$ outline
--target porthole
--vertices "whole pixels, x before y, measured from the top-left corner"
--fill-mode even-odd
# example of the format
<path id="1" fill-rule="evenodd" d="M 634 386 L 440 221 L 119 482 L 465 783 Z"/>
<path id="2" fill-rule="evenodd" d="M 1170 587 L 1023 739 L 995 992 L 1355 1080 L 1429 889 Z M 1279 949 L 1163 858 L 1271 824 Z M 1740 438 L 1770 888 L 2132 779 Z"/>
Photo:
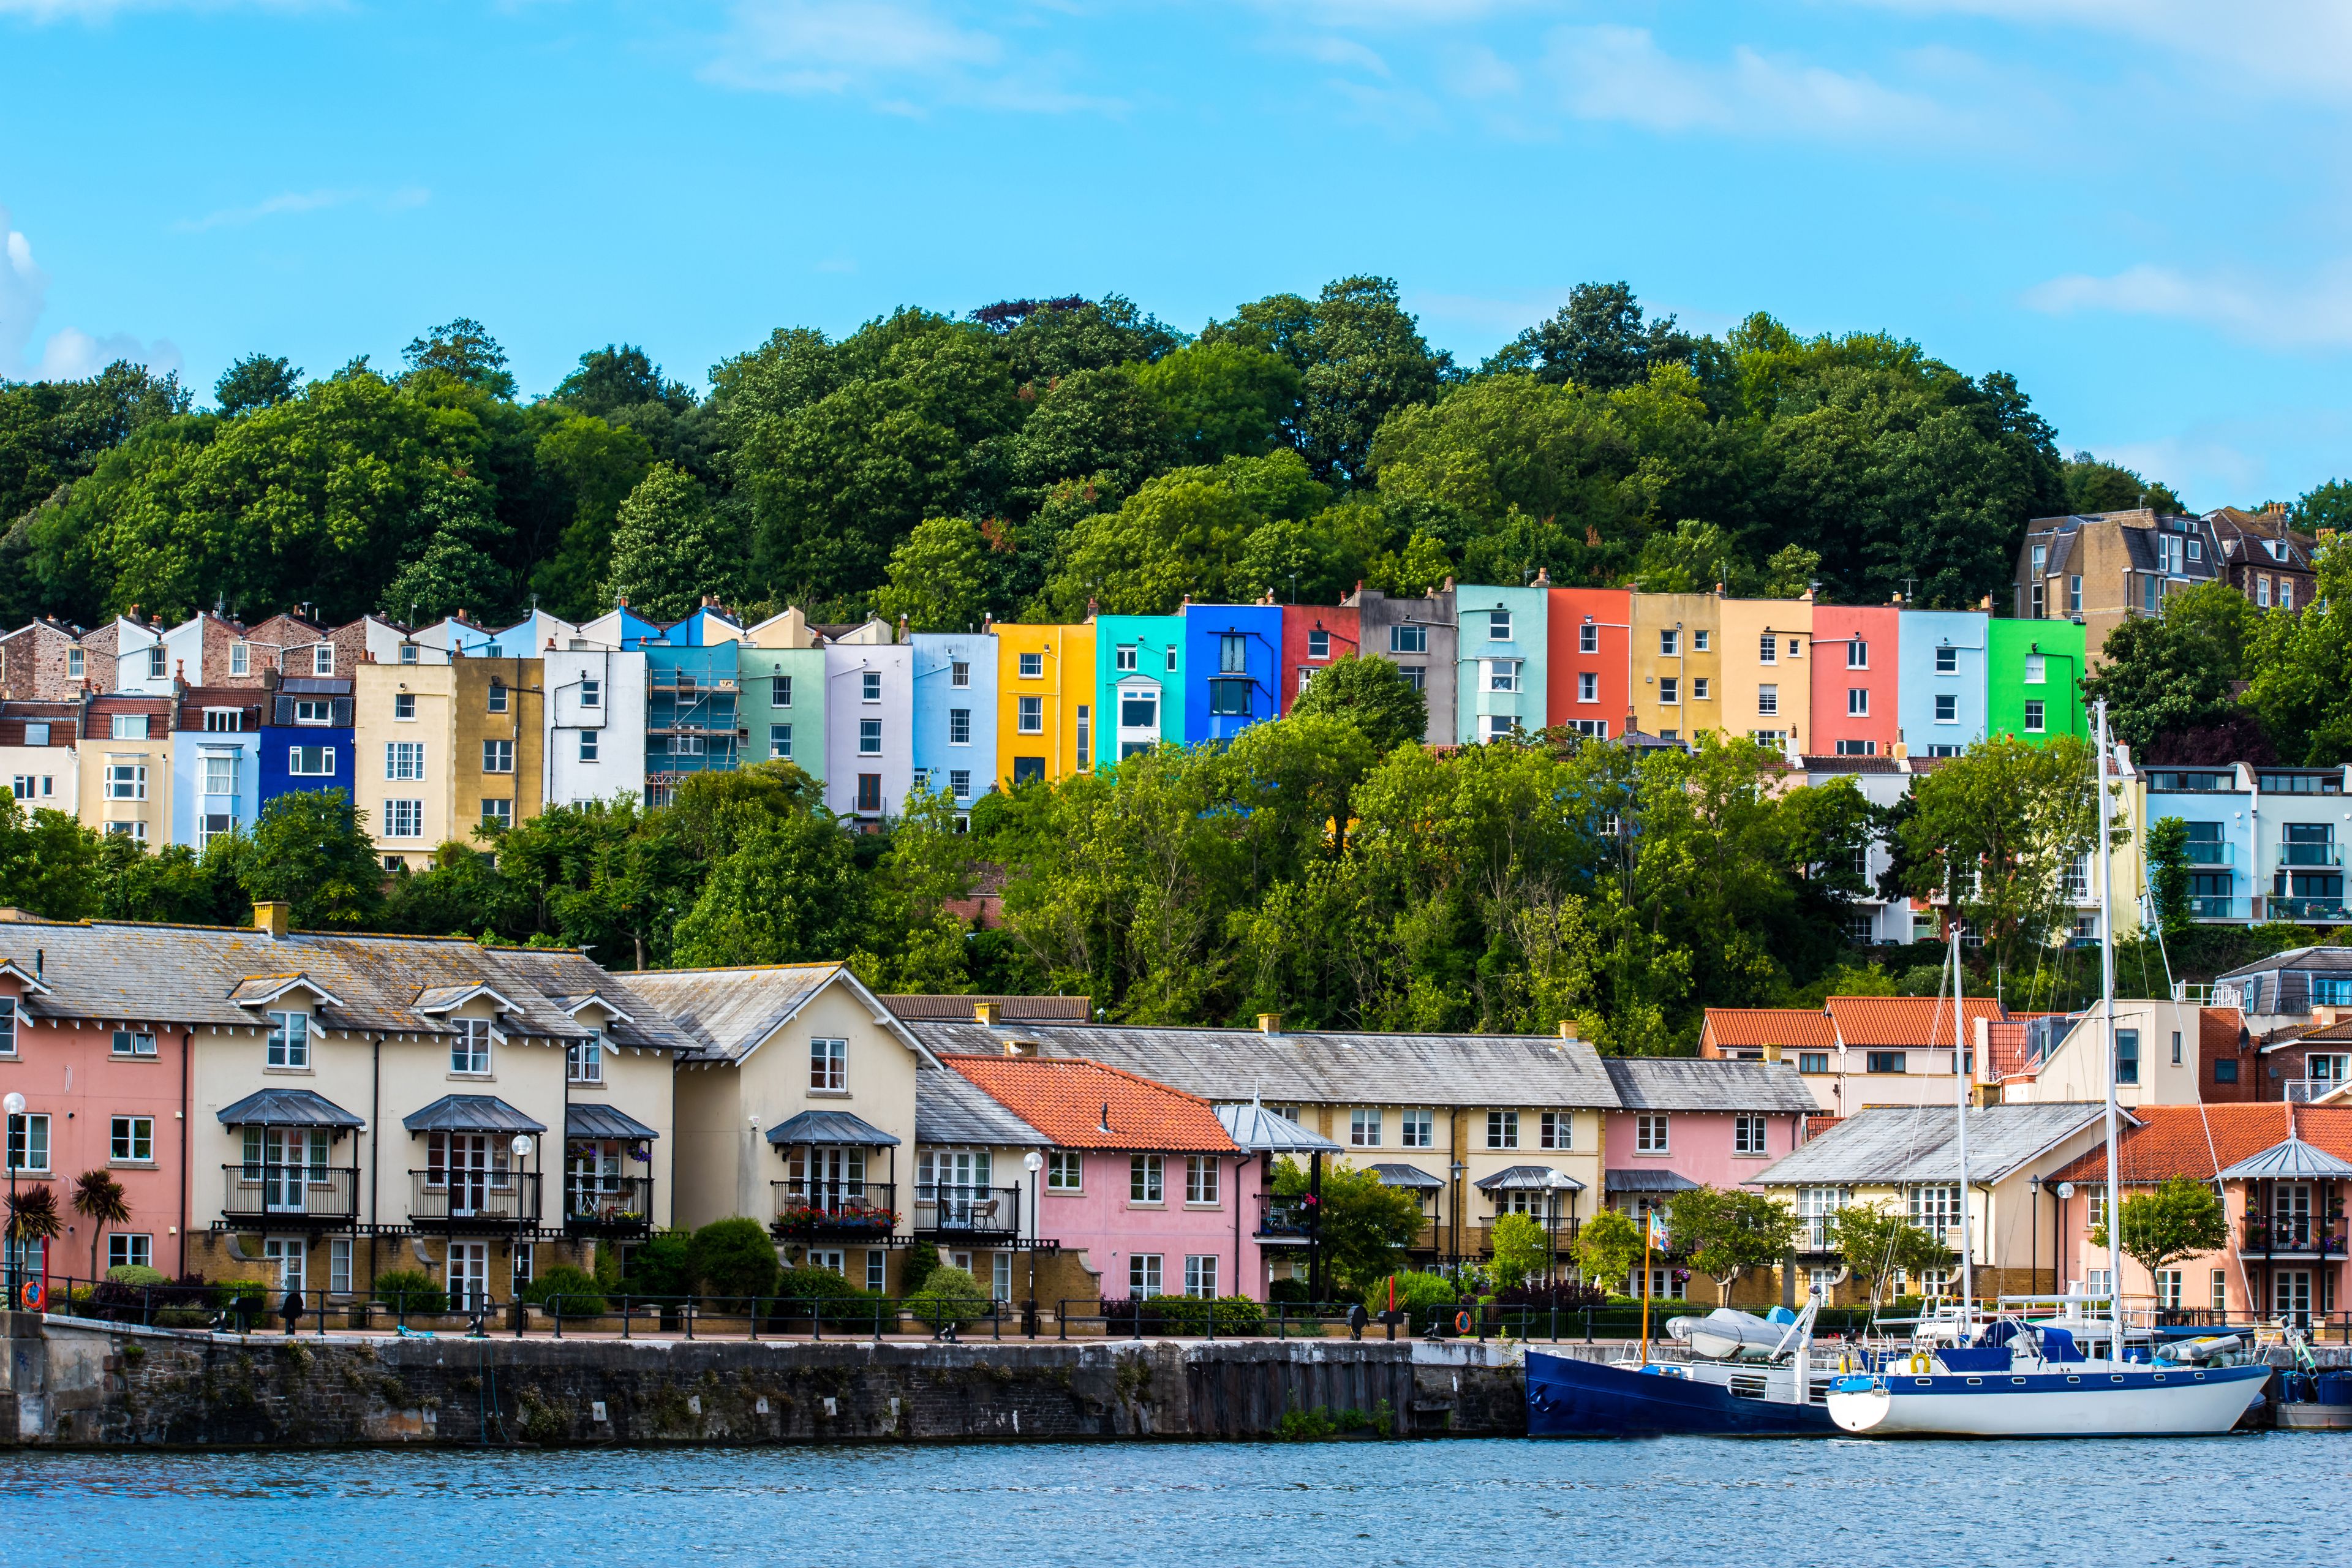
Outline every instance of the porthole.
<path id="1" fill-rule="evenodd" d="M 2079 1384 L 2082 1381 L 2080 1375 L 2069 1374 L 2066 1380 L 2069 1384 Z"/>
<path id="2" fill-rule="evenodd" d="M 1921 1376 L 1915 1378 L 1915 1384 L 1919 1386 L 1924 1387 L 1931 1386 L 1933 1381 L 1930 1377 Z"/>
<path id="3" fill-rule="evenodd" d="M 2195 1381 L 2203 1381 L 2207 1378 L 2205 1373 L 2201 1372 L 2193 1372 L 2192 1376 Z"/>
<path id="4" fill-rule="evenodd" d="M 1983 1379 L 1978 1376 L 1971 1376 L 1967 1379 L 1968 1386 L 1981 1386 Z"/>
<path id="5" fill-rule="evenodd" d="M 2021 1375 L 2013 1375 L 2010 1380 L 2012 1385 L 2019 1386 L 2024 1386 L 2027 1383 L 2027 1378 Z"/>
<path id="6" fill-rule="evenodd" d="M 2110 1375 L 2111 1384 L 2124 1384 L 2126 1380 L 2125 1374 L 2116 1373 Z"/>

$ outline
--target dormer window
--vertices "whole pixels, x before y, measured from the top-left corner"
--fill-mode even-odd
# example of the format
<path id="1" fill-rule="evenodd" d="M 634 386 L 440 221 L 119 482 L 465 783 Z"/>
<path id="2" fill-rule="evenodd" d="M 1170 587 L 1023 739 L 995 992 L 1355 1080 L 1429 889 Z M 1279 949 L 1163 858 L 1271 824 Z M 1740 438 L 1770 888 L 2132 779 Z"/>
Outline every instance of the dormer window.
<path id="1" fill-rule="evenodd" d="M 480 1018 L 452 1019 L 451 1073 L 478 1076 L 488 1075 L 490 1068 L 491 1021 Z"/>
<path id="2" fill-rule="evenodd" d="M 573 1083 L 600 1083 L 604 1081 L 602 1033 L 592 1031 L 585 1039 L 572 1042 L 569 1050 L 567 1078 Z"/>
<path id="3" fill-rule="evenodd" d="M 267 1015 L 271 1026 L 268 1041 L 266 1065 L 269 1068 L 300 1069 L 310 1067 L 308 1032 L 310 1020 L 307 1013 L 273 1011 Z"/>

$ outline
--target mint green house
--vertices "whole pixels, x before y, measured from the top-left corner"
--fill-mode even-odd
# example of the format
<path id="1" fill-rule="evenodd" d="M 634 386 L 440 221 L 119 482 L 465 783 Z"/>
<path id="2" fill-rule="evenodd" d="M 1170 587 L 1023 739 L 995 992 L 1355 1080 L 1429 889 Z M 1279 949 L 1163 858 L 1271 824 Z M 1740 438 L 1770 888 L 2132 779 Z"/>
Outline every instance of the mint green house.
<path id="1" fill-rule="evenodd" d="M 1096 748 L 1097 766 L 1110 769 L 1121 759 L 1150 749 L 1163 740 L 1181 744 L 1185 734 L 1185 698 L 1183 667 L 1184 620 L 1181 616 L 1097 615 L 1095 624 L 1097 706 L 1100 741 Z"/>
<path id="2" fill-rule="evenodd" d="M 2085 627 L 2073 621 L 2058 619 L 1992 618 L 1988 624 L 1988 727 L 1990 736 L 2010 735 L 2035 743 L 2060 733 L 2089 737 L 2088 709 L 2082 693 L 2086 651 Z"/>
<path id="3" fill-rule="evenodd" d="M 746 630 L 738 650 L 741 692 L 739 708 L 744 728 L 743 761 L 747 764 L 788 759 L 821 783 L 826 778 L 826 686 L 824 652 L 802 611 L 793 607 Z"/>

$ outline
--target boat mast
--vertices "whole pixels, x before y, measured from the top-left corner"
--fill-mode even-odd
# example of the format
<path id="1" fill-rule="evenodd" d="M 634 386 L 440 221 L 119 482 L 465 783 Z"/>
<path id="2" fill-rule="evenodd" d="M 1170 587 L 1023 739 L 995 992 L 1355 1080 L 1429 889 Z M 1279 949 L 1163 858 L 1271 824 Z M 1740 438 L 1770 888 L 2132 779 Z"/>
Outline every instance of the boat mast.
<path id="1" fill-rule="evenodd" d="M 1959 1173 L 1959 1210 L 1962 1286 L 1961 1301 L 1964 1313 L 1973 1309 L 1973 1289 L 1968 1144 L 1968 1105 L 1971 1082 L 1963 1064 L 1968 1061 L 1961 1034 L 1964 1016 L 1961 1002 L 1962 972 L 1959 922 L 1954 921 L 1950 927 L 1950 954 L 1955 1037 L 1955 1077 L 1958 1087 L 1958 1152 Z"/>
<path id="2" fill-rule="evenodd" d="M 2098 816 L 2099 890 L 2102 979 L 2105 1073 L 2105 1132 L 2106 1146 L 2106 1198 L 2112 1329 L 2111 1360 L 2120 1363 L 2124 1358 L 2124 1316 L 2121 1302 L 2121 1228 L 2119 1110 L 2117 1099 L 2114 1004 L 2115 967 L 2113 936 L 2109 810 L 2107 794 L 2107 707 L 2104 698 L 2095 702 L 2095 802 Z"/>

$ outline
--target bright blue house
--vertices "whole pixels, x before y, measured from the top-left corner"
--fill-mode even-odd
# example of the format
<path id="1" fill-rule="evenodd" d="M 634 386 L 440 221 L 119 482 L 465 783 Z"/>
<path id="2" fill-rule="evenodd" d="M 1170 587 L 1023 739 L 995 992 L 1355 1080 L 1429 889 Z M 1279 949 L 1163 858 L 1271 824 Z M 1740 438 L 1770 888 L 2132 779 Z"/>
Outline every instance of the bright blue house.
<path id="1" fill-rule="evenodd" d="M 338 789 L 350 795 L 353 784 L 353 701 L 350 679 L 303 678 L 284 680 L 275 693 L 267 696 L 258 733 L 258 807 L 265 808 L 275 797 L 290 792 Z"/>
<path id="2" fill-rule="evenodd" d="M 1186 605 L 1181 616 L 1184 649 L 1184 742 L 1228 742 L 1250 725 L 1279 716 L 1283 610 L 1276 605 Z"/>
<path id="3" fill-rule="evenodd" d="M 1988 616 L 1983 613 L 1906 609 L 1901 614 L 1898 637 L 1897 738 L 1911 758 L 1955 757 L 1988 734 L 1989 712 Z"/>
<path id="4" fill-rule="evenodd" d="M 947 791 L 959 808 L 968 808 L 976 795 L 987 793 L 994 780 L 997 731 L 998 653 L 995 637 L 990 634 L 916 633 L 912 635 L 912 746 L 915 783 L 934 791 Z"/>

